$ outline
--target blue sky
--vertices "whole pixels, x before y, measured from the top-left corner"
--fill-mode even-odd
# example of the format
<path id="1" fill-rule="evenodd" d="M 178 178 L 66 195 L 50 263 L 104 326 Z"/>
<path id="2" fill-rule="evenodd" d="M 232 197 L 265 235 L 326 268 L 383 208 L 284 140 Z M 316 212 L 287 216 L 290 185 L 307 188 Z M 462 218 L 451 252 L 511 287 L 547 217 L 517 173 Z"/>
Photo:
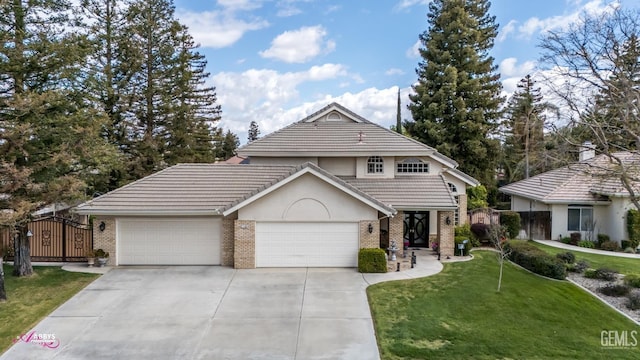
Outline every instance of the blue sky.
<path id="1" fill-rule="evenodd" d="M 411 118 L 406 108 L 411 86 L 417 79 L 415 70 L 421 58 L 417 55 L 418 35 L 427 29 L 428 0 L 175 0 L 176 14 L 182 23 L 187 25 L 207 60 L 212 83 L 217 89 L 218 99 L 223 111 L 220 127 L 233 130 L 245 144 L 249 125 L 252 120 L 258 121 L 262 136 L 311 114 L 331 102 L 336 101 L 366 118 L 386 127 L 395 124 L 397 92 L 400 88 L 403 105 L 403 118 Z M 561 29 L 577 19 L 584 12 L 596 14 L 608 11 L 614 6 L 640 10 L 640 0 L 493 0 L 490 12 L 499 24 L 499 34 L 491 54 L 499 67 L 505 95 L 509 95 L 522 77 L 537 70 L 537 60 L 540 55 L 537 45 L 546 31 Z"/>

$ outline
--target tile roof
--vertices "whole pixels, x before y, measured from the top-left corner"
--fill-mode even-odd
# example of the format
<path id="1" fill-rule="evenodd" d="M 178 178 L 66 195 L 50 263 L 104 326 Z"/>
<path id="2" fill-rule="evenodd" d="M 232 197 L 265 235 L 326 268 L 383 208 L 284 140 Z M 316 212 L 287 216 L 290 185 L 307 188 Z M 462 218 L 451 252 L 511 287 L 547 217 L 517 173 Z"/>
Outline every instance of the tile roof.
<path id="1" fill-rule="evenodd" d="M 342 177 L 343 180 L 367 193 L 386 204 L 388 204 L 396 209 L 408 210 L 415 209 L 453 209 L 457 207 L 455 200 L 443 176 L 437 175 L 407 175 L 389 179 L 366 179 L 351 177 Z"/>
<path id="2" fill-rule="evenodd" d="M 529 198 L 547 203 L 588 203 L 608 201 L 607 196 L 630 196 L 619 179 L 620 174 L 618 165 L 605 155 L 600 155 L 590 159 L 553 170 L 504 186 L 499 189 L 503 193 Z M 640 155 L 628 152 L 620 152 L 612 155 L 621 161 L 634 179 L 635 192 L 640 190 Z"/>
<path id="3" fill-rule="evenodd" d="M 276 131 L 238 149 L 238 154 L 242 156 L 286 156 L 311 157 L 328 156 L 362 156 L 379 155 L 402 156 L 432 156 L 450 167 L 454 167 L 458 165 L 455 161 L 439 153 L 433 148 L 371 122 L 355 114 L 338 104 L 333 103 L 308 117 Z M 318 114 L 324 113 L 333 109 L 337 110 L 353 118 L 356 121 L 317 122 L 312 120 Z"/>

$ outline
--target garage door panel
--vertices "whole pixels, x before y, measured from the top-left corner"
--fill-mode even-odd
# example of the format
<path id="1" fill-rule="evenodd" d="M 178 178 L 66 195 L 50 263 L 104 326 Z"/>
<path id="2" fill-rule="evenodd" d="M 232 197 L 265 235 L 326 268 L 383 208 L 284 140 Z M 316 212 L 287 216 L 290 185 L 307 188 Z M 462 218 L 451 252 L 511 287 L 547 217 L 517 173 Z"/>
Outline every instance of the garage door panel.
<path id="1" fill-rule="evenodd" d="M 256 267 L 357 267 L 357 255 L 359 247 L 359 225 L 355 223 L 283 223 L 256 223 Z"/>
<path id="2" fill-rule="evenodd" d="M 119 263 L 123 265 L 220 265 L 221 220 L 216 218 L 137 218 L 135 219 L 118 219 L 117 223 L 118 233 L 118 253 Z"/>

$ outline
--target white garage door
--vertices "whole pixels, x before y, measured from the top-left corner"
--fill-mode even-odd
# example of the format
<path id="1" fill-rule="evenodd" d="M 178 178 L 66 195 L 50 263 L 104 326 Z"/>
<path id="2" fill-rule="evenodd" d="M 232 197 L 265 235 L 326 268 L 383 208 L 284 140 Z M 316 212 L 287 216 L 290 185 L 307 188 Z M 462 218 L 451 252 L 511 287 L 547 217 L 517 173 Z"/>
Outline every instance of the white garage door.
<path id="1" fill-rule="evenodd" d="M 220 265 L 221 218 L 126 218 L 118 219 L 116 225 L 118 233 L 117 241 L 118 261 L 121 265 Z"/>
<path id="2" fill-rule="evenodd" d="M 359 228 L 358 223 L 320 223 L 279 222 L 275 223 L 256 223 L 256 267 L 356 267 L 359 247 Z"/>

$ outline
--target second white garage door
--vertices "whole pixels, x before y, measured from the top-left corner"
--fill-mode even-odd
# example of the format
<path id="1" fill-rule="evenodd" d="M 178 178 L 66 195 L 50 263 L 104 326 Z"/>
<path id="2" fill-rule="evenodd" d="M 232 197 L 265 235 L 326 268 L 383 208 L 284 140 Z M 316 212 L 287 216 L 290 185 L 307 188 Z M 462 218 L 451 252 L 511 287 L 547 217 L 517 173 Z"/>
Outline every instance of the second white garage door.
<path id="1" fill-rule="evenodd" d="M 357 267 L 357 259 L 359 247 L 359 223 L 313 223 L 291 222 L 258 222 L 256 226 L 255 239 L 256 267 Z"/>
<path id="2" fill-rule="evenodd" d="M 117 241 L 119 265 L 220 265 L 221 219 L 217 218 L 119 218 L 116 225 L 118 234 Z"/>

